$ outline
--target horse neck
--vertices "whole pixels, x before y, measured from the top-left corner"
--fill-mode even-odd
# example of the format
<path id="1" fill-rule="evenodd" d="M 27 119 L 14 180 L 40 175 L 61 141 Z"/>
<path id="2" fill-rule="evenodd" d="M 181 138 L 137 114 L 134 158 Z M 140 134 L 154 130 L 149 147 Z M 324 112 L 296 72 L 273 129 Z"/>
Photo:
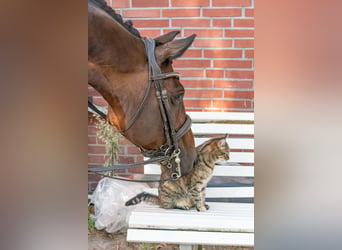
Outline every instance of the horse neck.
<path id="1" fill-rule="evenodd" d="M 144 45 L 140 38 L 136 37 L 128 31 L 118 22 L 101 10 L 90 5 L 88 13 L 88 57 L 91 62 L 103 67 L 108 67 L 120 72 L 128 72 L 133 71 L 146 64 L 146 59 Z"/>
<path id="2" fill-rule="evenodd" d="M 90 5 L 88 15 L 88 83 L 92 86 L 101 94 L 108 103 L 111 109 L 114 114 L 116 127 L 120 127 L 120 124 L 126 115 L 130 115 L 131 103 L 127 104 L 127 99 L 132 100 L 132 92 L 134 92 L 135 99 L 139 100 L 144 91 L 137 91 L 139 88 L 139 81 L 144 82 L 148 82 L 147 75 L 148 70 L 147 63 L 147 59 L 143 42 L 137 37 L 133 35 L 129 32 L 120 24 L 101 10 L 91 6 Z"/>

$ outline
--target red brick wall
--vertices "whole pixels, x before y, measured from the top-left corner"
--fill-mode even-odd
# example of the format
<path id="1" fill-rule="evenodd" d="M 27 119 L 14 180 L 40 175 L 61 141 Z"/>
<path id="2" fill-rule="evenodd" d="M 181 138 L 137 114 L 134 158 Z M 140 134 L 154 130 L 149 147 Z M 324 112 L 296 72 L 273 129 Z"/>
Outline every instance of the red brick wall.
<path id="1" fill-rule="evenodd" d="M 187 111 L 217 111 L 221 112 L 240 111 L 254 111 L 254 4 L 254 0 L 107 0 L 107 3 L 123 16 L 125 20 L 130 19 L 143 36 L 155 37 L 173 30 L 180 30 L 181 34 L 176 37 L 184 37 L 193 34 L 197 34 L 195 41 L 185 54 L 174 62 L 174 69 L 181 73 L 181 81 L 186 90 L 184 100 Z M 94 136 L 94 125 L 89 124 L 89 166 L 102 166 L 105 156 L 100 142 Z M 141 157 L 136 155 L 137 149 L 123 141 L 120 151 L 120 159 L 124 162 L 131 162 Z M 94 96 L 94 103 L 105 106 L 105 102 L 95 91 L 90 89 L 88 94 Z"/>

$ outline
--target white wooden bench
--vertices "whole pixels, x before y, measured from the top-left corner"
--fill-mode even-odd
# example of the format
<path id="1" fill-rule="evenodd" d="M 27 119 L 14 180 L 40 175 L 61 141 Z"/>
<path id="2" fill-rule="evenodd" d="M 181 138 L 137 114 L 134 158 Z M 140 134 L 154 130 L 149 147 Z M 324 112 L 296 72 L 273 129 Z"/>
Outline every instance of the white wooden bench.
<path id="1" fill-rule="evenodd" d="M 136 206 L 129 219 L 129 228 L 127 234 L 127 241 L 132 242 L 161 243 L 179 244 L 181 249 L 193 249 L 193 245 L 220 245 L 243 246 L 254 246 L 254 113 L 222 113 L 200 112 L 188 112 L 193 121 L 192 130 L 194 134 L 196 146 L 215 135 L 229 134 L 228 143 L 231 149 L 230 158 L 226 165 L 219 165 L 215 166 L 213 177 L 207 188 L 206 195 L 210 209 L 205 212 L 198 212 L 194 209 L 189 211 L 175 209 L 169 210 L 160 208 L 155 205 L 143 203 Z M 144 171 L 145 175 L 160 175 L 160 168 L 157 164 L 145 165 Z M 145 190 L 157 194 L 157 188 Z M 220 199 L 213 202 L 212 199 Z"/>

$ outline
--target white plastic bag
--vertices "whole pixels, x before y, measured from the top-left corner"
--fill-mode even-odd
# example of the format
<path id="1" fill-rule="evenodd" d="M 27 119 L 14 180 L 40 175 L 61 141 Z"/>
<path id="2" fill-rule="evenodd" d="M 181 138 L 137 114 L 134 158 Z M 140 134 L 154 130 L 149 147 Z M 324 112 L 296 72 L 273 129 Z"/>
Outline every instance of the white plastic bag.
<path id="1" fill-rule="evenodd" d="M 141 193 L 144 189 L 148 188 L 148 184 L 130 182 L 117 180 L 110 178 L 102 178 L 99 182 L 94 192 L 91 197 L 91 200 L 94 205 L 94 213 L 95 227 L 99 230 L 105 229 L 109 233 L 120 231 L 126 231 L 128 227 L 128 220 L 131 212 L 134 208 L 134 206 L 125 206 L 125 202 L 139 193 Z"/>

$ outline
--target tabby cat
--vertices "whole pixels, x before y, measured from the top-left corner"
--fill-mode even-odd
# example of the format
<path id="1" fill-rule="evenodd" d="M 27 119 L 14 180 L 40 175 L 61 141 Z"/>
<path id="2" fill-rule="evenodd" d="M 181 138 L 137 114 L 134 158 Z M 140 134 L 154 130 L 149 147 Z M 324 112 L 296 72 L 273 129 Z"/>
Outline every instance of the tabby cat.
<path id="1" fill-rule="evenodd" d="M 167 181 L 161 184 L 158 189 L 159 195 L 157 196 L 149 193 L 143 192 L 137 195 L 126 202 L 125 205 L 128 206 L 137 204 L 143 201 L 158 205 L 163 208 L 169 209 L 176 208 L 186 210 L 196 207 L 197 211 L 205 211 L 210 208 L 205 202 L 205 189 L 207 184 L 211 178 L 216 161 L 220 160 L 229 161 L 229 147 L 226 141 L 226 136 L 224 137 L 211 139 L 196 147 L 197 153 L 197 158 L 191 171 L 187 175 L 181 176 L 177 181 Z"/>

